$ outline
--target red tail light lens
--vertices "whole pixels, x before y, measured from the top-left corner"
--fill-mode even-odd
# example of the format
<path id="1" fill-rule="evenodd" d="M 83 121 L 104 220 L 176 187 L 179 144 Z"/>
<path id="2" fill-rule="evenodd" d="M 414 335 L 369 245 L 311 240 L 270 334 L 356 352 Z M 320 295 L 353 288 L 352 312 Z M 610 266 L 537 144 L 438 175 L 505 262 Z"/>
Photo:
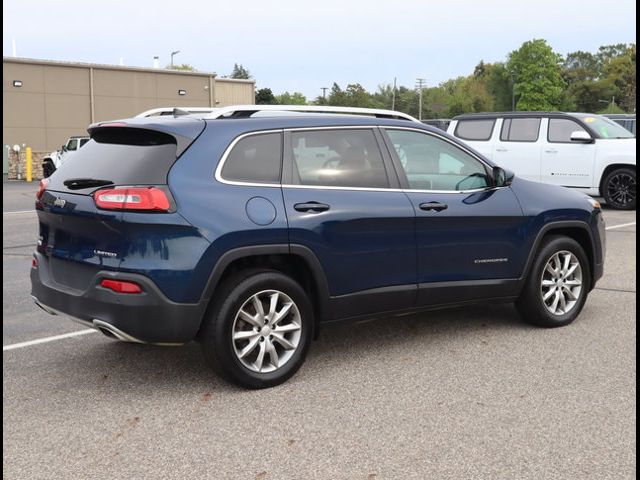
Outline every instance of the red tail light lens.
<path id="1" fill-rule="evenodd" d="M 39 200 L 41 199 L 48 185 L 49 181 L 48 179 L 42 179 L 39 184 L 39 188 L 36 194 L 36 199 Z"/>
<path id="2" fill-rule="evenodd" d="M 109 289 L 117 293 L 136 294 L 142 293 L 142 289 L 137 283 L 133 282 L 112 280 L 108 279 L 103 279 L 100 284 L 104 288 Z"/>
<path id="3" fill-rule="evenodd" d="M 94 193 L 94 199 L 98 208 L 108 210 L 141 210 L 148 211 L 165 212 L 169 210 L 171 205 L 164 191 L 155 187 L 131 187 L 129 188 L 117 188 L 104 190 L 100 190 Z"/>
<path id="4" fill-rule="evenodd" d="M 34 268 L 34 269 L 38 267 L 38 262 L 36 258 L 37 257 L 32 257 L 32 268 Z"/>

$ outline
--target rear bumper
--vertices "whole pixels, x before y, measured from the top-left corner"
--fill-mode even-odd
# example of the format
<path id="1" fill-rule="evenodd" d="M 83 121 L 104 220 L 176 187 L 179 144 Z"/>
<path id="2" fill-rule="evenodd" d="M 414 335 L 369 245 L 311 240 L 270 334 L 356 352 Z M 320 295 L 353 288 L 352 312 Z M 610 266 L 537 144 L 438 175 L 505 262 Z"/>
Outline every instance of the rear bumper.
<path id="1" fill-rule="evenodd" d="M 50 313 L 60 313 L 71 316 L 92 327 L 107 331 L 117 338 L 128 341 L 159 344 L 182 344 L 194 339 L 199 329 L 207 304 L 187 304 L 171 302 L 150 279 L 141 275 L 106 271 L 98 272 L 84 291 L 76 290 L 56 283 L 49 273 L 47 257 L 39 253 L 34 253 L 39 267 L 31 269 L 32 296 L 38 305 Z M 144 291 L 140 294 L 122 294 L 100 287 L 100 282 L 103 278 L 133 281 L 139 284 Z"/>

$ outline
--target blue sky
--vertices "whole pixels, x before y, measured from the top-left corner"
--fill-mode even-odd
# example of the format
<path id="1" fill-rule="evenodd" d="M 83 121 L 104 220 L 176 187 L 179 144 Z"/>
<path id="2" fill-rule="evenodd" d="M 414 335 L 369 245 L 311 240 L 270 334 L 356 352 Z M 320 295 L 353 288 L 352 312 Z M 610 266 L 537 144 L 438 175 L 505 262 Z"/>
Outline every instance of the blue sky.
<path id="1" fill-rule="evenodd" d="M 246 0 L 209 1 L 111 0 L 107 2 L 22 0 L 4 0 L 3 5 L 3 55 L 11 55 L 13 38 L 20 57 L 115 64 L 122 58 L 125 65 L 151 67 L 153 56 L 158 55 L 162 65 L 168 64 L 172 50 L 182 51 L 175 58 L 176 63 L 189 63 L 199 70 L 229 75 L 235 62 L 243 64 L 255 78 L 258 88 L 270 87 L 275 93 L 301 91 L 311 99 L 335 81 L 342 85 L 358 82 L 373 91 L 380 83 L 391 83 L 396 76 L 400 85 L 413 86 L 417 77 L 425 77 L 429 86 L 453 77 L 469 74 L 481 59 L 487 62 L 500 61 L 525 41 L 535 38 L 545 38 L 557 52 L 564 54 L 577 50 L 596 51 L 600 45 L 635 42 L 636 2 L 629 0 L 538 0 L 534 2 L 483 0 L 396 1 L 391 2 L 332 0 L 310 2 L 285 0 L 277 2 Z"/>

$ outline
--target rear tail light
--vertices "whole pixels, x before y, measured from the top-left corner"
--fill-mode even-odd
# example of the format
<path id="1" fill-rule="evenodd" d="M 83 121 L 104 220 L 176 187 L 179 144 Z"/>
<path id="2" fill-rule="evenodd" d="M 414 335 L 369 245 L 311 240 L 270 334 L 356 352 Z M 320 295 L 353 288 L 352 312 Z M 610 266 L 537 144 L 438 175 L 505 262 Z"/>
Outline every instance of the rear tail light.
<path id="1" fill-rule="evenodd" d="M 142 288 L 138 284 L 134 282 L 113 280 L 107 279 L 103 279 L 99 285 L 104 288 L 111 290 L 118 293 L 135 294 L 142 293 Z"/>
<path id="2" fill-rule="evenodd" d="M 36 194 L 36 200 L 40 200 L 44 194 L 49 182 L 49 180 L 45 178 L 41 180 L 39 184 L 39 188 Z"/>
<path id="3" fill-rule="evenodd" d="M 166 193 L 161 189 L 154 187 L 128 187 L 126 188 L 117 188 L 101 190 L 94 193 L 94 199 L 98 208 L 108 210 L 139 210 L 144 211 L 167 212 L 172 207 Z"/>
<path id="4" fill-rule="evenodd" d="M 35 269 L 38 267 L 38 262 L 36 257 L 32 257 L 32 268 Z"/>

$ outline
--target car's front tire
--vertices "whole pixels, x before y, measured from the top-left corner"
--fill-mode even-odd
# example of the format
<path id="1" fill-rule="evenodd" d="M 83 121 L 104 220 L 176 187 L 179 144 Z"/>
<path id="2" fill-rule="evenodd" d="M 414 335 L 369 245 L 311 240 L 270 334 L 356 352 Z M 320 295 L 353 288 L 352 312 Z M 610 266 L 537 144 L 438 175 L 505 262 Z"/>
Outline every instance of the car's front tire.
<path id="1" fill-rule="evenodd" d="M 520 297 L 516 303 L 517 308 L 524 319 L 529 323 L 544 327 L 558 327 L 567 325 L 575 320 L 584 306 L 591 284 L 591 275 L 588 259 L 581 245 L 571 238 L 564 236 L 549 236 L 544 239 L 537 253 Z"/>
<path id="2" fill-rule="evenodd" d="M 243 387 L 253 389 L 271 387 L 282 383 L 294 375 L 304 361 L 313 336 L 314 321 L 312 308 L 306 293 L 292 278 L 277 271 L 253 270 L 239 273 L 226 280 L 214 298 L 200 336 L 200 340 L 204 356 L 209 366 L 228 380 Z"/>
<path id="3" fill-rule="evenodd" d="M 636 210 L 636 171 L 631 168 L 620 168 L 610 172 L 605 178 L 603 182 L 603 187 L 601 193 L 605 200 L 607 205 L 613 208 L 623 210 Z"/>

